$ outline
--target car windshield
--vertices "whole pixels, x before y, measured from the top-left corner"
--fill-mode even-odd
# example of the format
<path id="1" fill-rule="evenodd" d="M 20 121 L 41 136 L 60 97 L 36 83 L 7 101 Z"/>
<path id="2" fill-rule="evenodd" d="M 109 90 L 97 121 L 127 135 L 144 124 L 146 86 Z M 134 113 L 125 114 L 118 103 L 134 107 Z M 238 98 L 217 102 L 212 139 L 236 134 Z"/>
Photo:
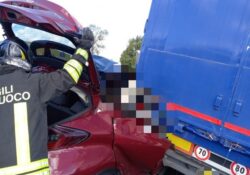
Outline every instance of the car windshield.
<path id="1" fill-rule="evenodd" d="M 68 46 L 72 48 L 75 48 L 71 41 L 64 37 L 59 36 L 45 31 L 29 27 L 22 25 L 17 24 L 13 24 L 12 27 L 12 29 L 15 35 L 16 36 L 26 42 L 28 45 L 34 41 L 39 40 L 44 40 L 57 42 Z"/>

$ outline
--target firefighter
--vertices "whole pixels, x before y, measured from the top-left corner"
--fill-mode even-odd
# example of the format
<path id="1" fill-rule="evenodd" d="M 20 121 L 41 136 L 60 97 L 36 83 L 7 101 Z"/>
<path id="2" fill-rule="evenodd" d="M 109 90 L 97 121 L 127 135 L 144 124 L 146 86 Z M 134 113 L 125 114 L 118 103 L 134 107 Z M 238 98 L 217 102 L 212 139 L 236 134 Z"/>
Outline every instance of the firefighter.
<path id="1" fill-rule="evenodd" d="M 94 38 L 93 34 L 89 28 L 83 28 L 82 37 L 78 42 L 79 43 L 75 53 L 70 60 L 65 63 L 63 69 L 48 73 L 37 73 L 33 74 L 30 72 L 31 66 L 27 60 L 27 56 L 24 49 L 14 41 L 8 40 L 3 41 L 0 45 L 0 128 L 0 175 L 32 174 L 36 175 L 41 174 L 50 174 L 49 169 L 47 143 L 47 126 L 46 103 L 52 98 L 68 90 L 77 83 L 85 65 L 87 64 L 90 52 L 89 51 L 93 44 Z"/>

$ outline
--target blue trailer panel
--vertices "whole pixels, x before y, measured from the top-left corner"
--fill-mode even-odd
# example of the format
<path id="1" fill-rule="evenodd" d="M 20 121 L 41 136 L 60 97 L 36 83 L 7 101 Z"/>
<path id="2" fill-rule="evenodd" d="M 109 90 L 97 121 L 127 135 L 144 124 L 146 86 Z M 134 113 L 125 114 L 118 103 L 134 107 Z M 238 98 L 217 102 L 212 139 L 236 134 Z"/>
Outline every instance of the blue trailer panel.
<path id="1" fill-rule="evenodd" d="M 248 0 L 223 0 L 153 0 L 148 20 L 146 25 L 144 39 L 140 57 L 137 66 L 138 86 L 143 87 L 152 88 L 152 92 L 157 95 L 161 95 L 166 105 L 169 132 L 172 132 L 184 138 L 209 149 L 230 159 L 250 167 L 250 80 L 250 45 L 249 41 L 250 23 L 250 4 Z"/>

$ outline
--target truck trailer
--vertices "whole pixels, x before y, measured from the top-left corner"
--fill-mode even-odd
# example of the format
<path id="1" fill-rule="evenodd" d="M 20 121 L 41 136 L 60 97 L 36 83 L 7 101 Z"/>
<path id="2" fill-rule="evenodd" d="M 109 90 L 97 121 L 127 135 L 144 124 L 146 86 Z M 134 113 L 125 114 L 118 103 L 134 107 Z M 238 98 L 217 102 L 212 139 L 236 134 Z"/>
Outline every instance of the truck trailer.
<path id="1" fill-rule="evenodd" d="M 169 166 L 185 174 L 194 174 L 199 172 L 216 171 L 222 174 L 233 174 L 248 175 L 250 164 L 250 39 L 250 0 L 152 0 L 149 16 L 145 26 L 145 32 L 140 55 L 137 65 L 137 87 L 151 88 L 153 95 L 159 95 L 166 111 L 167 127 L 166 136 L 176 147 L 167 153 L 164 158 L 165 165 Z"/>

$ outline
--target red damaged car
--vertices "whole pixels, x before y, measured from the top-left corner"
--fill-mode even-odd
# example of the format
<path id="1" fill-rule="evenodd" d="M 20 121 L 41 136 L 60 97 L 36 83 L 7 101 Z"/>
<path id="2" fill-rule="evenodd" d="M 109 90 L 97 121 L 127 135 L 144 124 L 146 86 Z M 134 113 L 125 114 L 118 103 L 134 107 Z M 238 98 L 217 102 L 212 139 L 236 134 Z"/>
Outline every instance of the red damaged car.
<path id="1" fill-rule="evenodd" d="M 157 174 L 161 172 L 162 168 L 162 159 L 166 150 L 170 147 L 170 143 L 152 134 L 145 134 L 142 127 L 137 126 L 135 118 L 129 118 L 117 117 L 115 112 L 105 107 L 100 98 L 100 87 L 98 75 L 92 58 L 90 58 L 89 65 L 83 74 L 79 83 L 69 91 L 51 100 L 48 104 L 48 126 L 49 130 L 48 143 L 51 174 L 56 175 L 118 175 Z M 14 39 L 20 43 L 27 49 L 33 68 L 33 72 L 49 72 L 61 68 L 70 57 L 74 50 L 76 39 L 80 37 L 80 32 L 81 26 L 66 10 L 59 6 L 48 1 L 20 0 L 8 0 L 0 3 L 0 22 L 5 33 L 5 37 Z M 33 40 L 26 41 L 30 34 Z"/>

